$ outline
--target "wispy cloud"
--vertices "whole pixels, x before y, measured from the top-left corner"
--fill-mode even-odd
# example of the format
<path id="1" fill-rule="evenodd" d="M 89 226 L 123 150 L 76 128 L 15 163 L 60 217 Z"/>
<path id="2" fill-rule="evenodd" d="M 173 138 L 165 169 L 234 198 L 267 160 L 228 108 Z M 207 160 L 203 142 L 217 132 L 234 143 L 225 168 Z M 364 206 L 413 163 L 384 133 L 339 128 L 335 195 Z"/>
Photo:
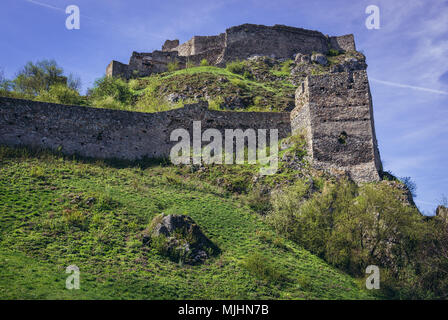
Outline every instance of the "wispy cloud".
<path id="1" fill-rule="evenodd" d="M 33 0 L 24 0 L 27 2 L 36 5 L 46 8 L 62 12 L 65 14 L 66 14 L 66 9 L 57 7 L 52 5 L 51 5 L 41 2 Z M 84 14 L 81 16 L 89 20 L 95 21 L 100 23 L 104 23 L 104 21 L 88 16 Z"/>
<path id="2" fill-rule="evenodd" d="M 423 87 L 415 86 L 393 82 L 381 80 L 373 78 L 369 78 L 371 81 L 379 83 L 390 86 L 398 87 L 416 90 L 424 91 L 432 93 L 447 95 L 448 95 L 448 92 L 446 91 L 439 90 L 428 88 Z"/>
<path id="3" fill-rule="evenodd" d="M 64 12 L 65 14 L 65 10 L 62 8 L 61 8 L 44 3 L 38 1 L 32 0 L 24 0 L 27 2 L 43 7 L 55 10 Z"/>

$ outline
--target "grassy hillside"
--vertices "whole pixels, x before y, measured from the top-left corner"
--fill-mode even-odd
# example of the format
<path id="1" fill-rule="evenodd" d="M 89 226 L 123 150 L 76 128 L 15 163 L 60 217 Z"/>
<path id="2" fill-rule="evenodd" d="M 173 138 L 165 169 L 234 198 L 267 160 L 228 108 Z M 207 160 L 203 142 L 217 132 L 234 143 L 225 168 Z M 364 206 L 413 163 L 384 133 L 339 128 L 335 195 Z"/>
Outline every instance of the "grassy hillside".
<path id="1" fill-rule="evenodd" d="M 0 299 L 183 299 L 368 299 L 373 297 L 363 288 L 363 279 L 356 280 L 332 267 L 296 244 L 278 235 L 256 214 L 236 196 L 227 190 L 208 183 L 194 175 L 184 175 L 181 169 L 161 163 L 126 165 L 71 159 L 45 153 L 30 154 L 26 149 L 13 150 L 2 146 L 0 164 Z M 158 254 L 153 248 L 142 246 L 141 235 L 153 217 L 161 212 L 187 214 L 197 222 L 204 232 L 223 251 L 220 255 L 210 259 L 203 265 L 189 266 L 176 263 Z M 73 263 L 81 269 L 81 290 L 65 290 L 65 268 Z"/>

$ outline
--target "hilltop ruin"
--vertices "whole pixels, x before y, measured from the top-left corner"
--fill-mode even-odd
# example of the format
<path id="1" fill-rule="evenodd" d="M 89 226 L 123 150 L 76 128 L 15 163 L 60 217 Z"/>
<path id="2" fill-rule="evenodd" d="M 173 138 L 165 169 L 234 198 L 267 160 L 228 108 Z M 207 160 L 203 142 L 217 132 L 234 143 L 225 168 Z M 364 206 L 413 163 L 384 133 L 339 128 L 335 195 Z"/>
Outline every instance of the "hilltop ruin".
<path id="1" fill-rule="evenodd" d="M 157 50 L 150 53 L 143 53 L 133 52 L 128 65 L 114 60 L 107 66 L 106 74 L 110 76 L 127 78 L 148 76 L 154 73 L 166 72 L 168 64 L 177 61 L 181 68 L 185 68 L 188 62 L 198 66 L 202 59 L 206 59 L 210 65 L 225 66 L 226 62 L 246 59 L 252 56 L 266 56 L 278 59 L 294 59 L 297 53 L 310 54 L 314 52 L 325 54 L 331 49 L 349 51 L 356 51 L 353 34 L 341 36 L 328 36 L 316 31 L 279 25 L 269 26 L 244 24 L 228 28 L 226 32 L 215 36 L 195 36 L 183 44 L 179 44 L 179 40 L 166 40 L 161 51 Z"/>
<path id="2" fill-rule="evenodd" d="M 73 106 L 67 106 L 16 99 L 0 98 L 0 143 L 13 146 L 20 145 L 57 150 L 67 153 L 96 158 L 114 158 L 132 160 L 148 157 L 153 158 L 168 157 L 174 142 L 170 141 L 170 133 L 177 128 L 192 129 L 193 121 L 201 121 L 201 129 L 214 128 L 222 131 L 226 129 L 278 129 L 279 138 L 284 138 L 298 131 L 305 132 L 309 156 L 314 167 L 332 172 L 345 172 L 356 182 L 380 181 L 382 167 L 375 132 L 371 95 L 364 60 L 348 56 L 339 64 L 332 65 L 327 71 L 316 74 L 308 70 L 311 65 L 327 65 L 327 56 L 332 50 L 338 52 L 356 52 L 353 36 L 328 37 L 319 32 L 277 25 L 272 27 L 245 24 L 228 29 L 218 36 L 196 37 L 180 45 L 178 40 L 166 40 L 162 50 L 149 53 L 133 53 L 129 65 L 114 61 L 106 68 L 109 76 L 129 78 L 146 76 L 166 71 L 168 63 L 177 59 L 182 65 L 191 60 L 197 64 L 203 59 L 216 66 L 225 66 L 226 62 L 258 56 L 266 56 L 277 59 L 295 59 L 295 70 L 302 74 L 295 93 L 295 105 L 290 112 L 242 112 L 209 110 L 206 103 L 187 105 L 183 108 L 154 113 L 144 113 Z"/>

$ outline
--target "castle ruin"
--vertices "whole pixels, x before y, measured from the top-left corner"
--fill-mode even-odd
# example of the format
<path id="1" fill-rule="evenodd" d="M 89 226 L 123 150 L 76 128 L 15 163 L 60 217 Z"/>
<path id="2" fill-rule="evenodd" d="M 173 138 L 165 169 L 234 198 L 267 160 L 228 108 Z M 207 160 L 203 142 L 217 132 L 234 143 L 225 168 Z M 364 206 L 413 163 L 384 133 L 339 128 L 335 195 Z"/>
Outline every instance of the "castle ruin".
<path id="1" fill-rule="evenodd" d="M 349 51 L 356 51 L 353 34 L 335 37 L 329 37 L 317 31 L 308 30 L 280 25 L 268 26 L 248 24 L 244 24 L 239 26 L 235 26 L 216 36 L 195 36 L 183 44 L 179 44 L 179 40 L 166 40 L 161 51 L 157 50 L 150 53 L 143 53 L 133 52 L 128 65 L 114 60 L 106 67 L 106 75 L 125 78 L 142 77 L 155 73 L 165 72 L 169 63 L 177 62 L 180 68 L 185 68 L 188 63 L 199 65 L 202 59 L 206 59 L 210 65 L 225 66 L 226 62 L 237 60 L 243 60 L 255 55 L 262 56 L 267 56 L 279 59 L 293 59 L 297 53 L 310 54 L 314 52 L 326 54 L 331 49 Z"/>
<path id="2" fill-rule="evenodd" d="M 382 169 L 375 133 L 371 96 L 366 70 L 336 70 L 332 73 L 308 76 L 297 88 L 295 96 L 295 108 L 290 112 L 242 112 L 209 110 L 204 103 L 187 105 L 183 108 L 157 113 L 144 113 L 63 105 L 0 97 L 0 144 L 15 146 L 21 145 L 40 148 L 59 150 L 66 154 L 76 154 L 87 157 L 102 158 L 135 159 L 168 157 L 174 142 L 170 141 L 170 134 L 174 129 L 183 128 L 191 131 L 194 121 L 201 121 L 202 131 L 212 127 L 221 131 L 228 129 L 279 129 L 279 138 L 285 138 L 299 130 L 306 133 L 308 152 L 314 167 L 332 172 L 345 172 L 356 182 L 379 181 Z M 285 59 L 299 54 L 309 54 L 315 52 L 325 53 L 332 48 L 348 51 L 355 50 L 353 36 L 329 37 L 318 32 L 283 26 L 268 27 L 255 25 L 243 25 L 228 29 L 225 33 L 210 37 L 194 37 L 182 45 L 176 40 L 166 40 L 162 50 L 147 54 L 133 54 L 129 66 L 112 61 L 107 72 L 109 76 L 143 76 L 166 70 L 166 62 L 176 59 L 193 59 L 197 62 L 204 58 L 213 64 L 219 66 L 236 59 L 243 59 L 255 55 L 265 55 Z"/>

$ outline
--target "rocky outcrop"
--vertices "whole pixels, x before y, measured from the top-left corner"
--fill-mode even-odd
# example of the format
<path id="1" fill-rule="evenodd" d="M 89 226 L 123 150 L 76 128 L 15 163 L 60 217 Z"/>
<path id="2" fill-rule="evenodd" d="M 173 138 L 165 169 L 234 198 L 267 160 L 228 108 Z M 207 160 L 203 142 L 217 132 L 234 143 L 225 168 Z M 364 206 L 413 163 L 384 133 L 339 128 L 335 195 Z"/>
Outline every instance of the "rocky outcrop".
<path id="1" fill-rule="evenodd" d="M 448 224 L 448 208 L 442 205 L 439 205 L 436 210 L 436 217 L 441 220 Z"/>
<path id="2" fill-rule="evenodd" d="M 219 249 L 205 236 L 197 224 L 189 217 L 185 215 L 178 215 L 174 214 L 166 215 L 161 214 L 153 219 L 150 229 L 146 231 L 143 237 L 143 244 L 146 245 L 152 242 L 157 242 L 160 250 L 174 260 L 181 260 L 185 263 L 190 264 L 202 263 L 212 255 L 218 253 Z"/>

